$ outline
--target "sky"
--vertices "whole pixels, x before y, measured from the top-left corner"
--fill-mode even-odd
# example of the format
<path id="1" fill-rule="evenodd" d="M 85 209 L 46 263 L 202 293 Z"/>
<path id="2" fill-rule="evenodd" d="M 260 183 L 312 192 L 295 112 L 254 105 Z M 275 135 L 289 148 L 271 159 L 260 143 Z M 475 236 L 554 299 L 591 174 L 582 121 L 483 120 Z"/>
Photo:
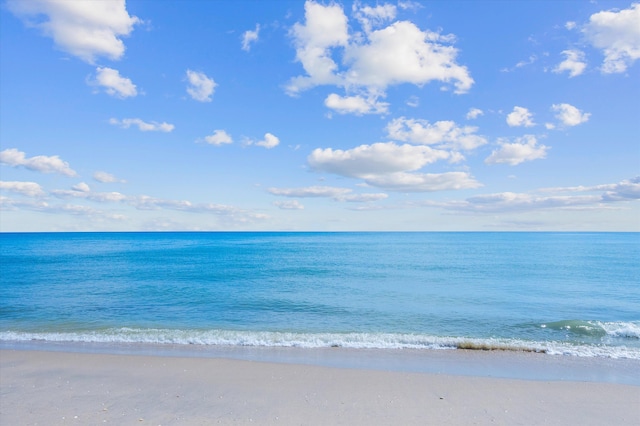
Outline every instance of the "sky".
<path id="1" fill-rule="evenodd" d="M 375 2 L 138 0 L 3 0 L 0 7 L 0 232 L 80 231 L 640 231 L 640 3 L 625 1 L 421 1 Z"/>

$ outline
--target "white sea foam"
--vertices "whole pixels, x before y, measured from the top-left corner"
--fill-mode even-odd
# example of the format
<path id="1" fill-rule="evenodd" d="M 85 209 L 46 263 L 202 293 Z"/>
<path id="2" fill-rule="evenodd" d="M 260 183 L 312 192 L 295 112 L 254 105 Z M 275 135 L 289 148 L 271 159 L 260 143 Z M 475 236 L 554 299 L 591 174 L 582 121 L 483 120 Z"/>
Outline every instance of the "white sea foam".
<path id="1" fill-rule="evenodd" d="M 600 327 L 605 331 L 607 335 L 615 337 L 631 338 L 640 339 L 640 321 L 636 322 L 597 322 Z"/>
<path id="2" fill-rule="evenodd" d="M 640 359 L 640 349 L 623 346 L 616 346 L 580 344 L 552 341 L 539 342 L 514 339 L 445 337 L 415 334 L 371 333 L 301 333 L 255 331 L 143 329 L 129 328 L 118 328 L 97 331 L 34 333 L 11 331 L 0 332 L 0 341 L 32 341 L 107 343 L 139 343 L 193 345 L 255 346 L 264 347 L 294 347 L 309 348 L 338 347 L 368 349 L 458 349 L 524 351 L 545 353 L 553 355 L 567 355 L 583 357 L 595 357 Z M 619 328 L 615 329 L 611 326 L 612 333 L 636 333 L 638 329 L 630 328 L 628 323 L 620 323 Z"/>
<path id="3" fill-rule="evenodd" d="M 554 330 L 559 330 L 574 334 L 595 337 L 604 337 L 640 339 L 640 321 L 620 322 L 622 321 L 614 322 L 592 321 L 578 320 L 565 320 L 541 324 L 541 328 L 546 328 Z"/>

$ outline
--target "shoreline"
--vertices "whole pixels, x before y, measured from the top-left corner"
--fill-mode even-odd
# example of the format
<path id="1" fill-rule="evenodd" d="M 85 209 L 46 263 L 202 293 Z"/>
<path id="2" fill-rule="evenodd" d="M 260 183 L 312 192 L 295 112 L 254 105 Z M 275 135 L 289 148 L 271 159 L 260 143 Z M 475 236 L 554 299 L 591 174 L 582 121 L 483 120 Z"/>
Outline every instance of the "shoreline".
<path id="1" fill-rule="evenodd" d="M 239 424 L 538 424 L 630 425 L 639 423 L 640 386 L 598 382 L 529 380 L 422 372 L 400 371 L 210 357 L 23 350 L 2 348 L 0 352 L 2 403 L 0 407 L 0 419 L 3 424 L 96 424 L 101 423 L 162 425 Z"/>
<path id="2" fill-rule="evenodd" d="M 450 349 L 364 349 L 333 347 L 307 348 L 291 347 L 163 344 L 141 343 L 52 342 L 48 341 L 0 341 L 0 351 L 28 351 L 159 357 L 221 359 L 303 365 L 347 369 L 436 374 L 473 377 L 488 377 L 535 381 L 565 381 L 607 383 L 640 386 L 640 360 L 593 357 L 582 357 L 570 355 L 555 355 L 525 351 Z"/>

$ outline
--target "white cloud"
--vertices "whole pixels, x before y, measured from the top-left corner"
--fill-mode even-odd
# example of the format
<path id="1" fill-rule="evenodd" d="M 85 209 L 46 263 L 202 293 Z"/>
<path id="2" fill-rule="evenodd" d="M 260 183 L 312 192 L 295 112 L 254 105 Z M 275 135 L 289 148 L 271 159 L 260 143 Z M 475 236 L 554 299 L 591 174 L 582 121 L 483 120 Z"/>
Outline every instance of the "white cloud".
<path id="1" fill-rule="evenodd" d="M 21 166 L 33 171 L 37 171 L 43 173 L 58 173 L 66 176 L 73 177 L 78 174 L 70 168 L 68 163 L 60 159 L 58 155 L 52 156 L 38 156 L 27 158 L 25 153 L 14 148 L 13 148 L 0 151 L 0 164 L 8 165 L 13 167 L 17 167 Z"/>
<path id="2" fill-rule="evenodd" d="M 279 145 L 280 142 L 278 137 L 270 133 L 267 133 L 264 135 L 264 139 L 257 142 L 255 142 L 255 145 L 263 147 L 269 149 L 271 149 Z"/>
<path id="3" fill-rule="evenodd" d="M 591 114 L 589 113 L 584 113 L 577 108 L 569 104 L 565 103 L 559 104 L 553 104 L 551 109 L 556 112 L 557 112 L 556 117 L 564 126 L 575 126 L 587 122 Z"/>
<path id="4" fill-rule="evenodd" d="M 186 90 L 189 95 L 195 100 L 202 102 L 210 102 L 215 88 L 217 85 L 212 78 L 207 77 L 204 73 L 188 70 L 186 72 L 187 79 L 189 84 Z"/>
<path id="5" fill-rule="evenodd" d="M 303 210 L 304 208 L 305 207 L 296 200 L 292 200 L 290 201 L 277 201 L 273 202 L 274 205 L 279 208 L 285 210 Z"/>
<path id="6" fill-rule="evenodd" d="M 362 6 L 358 3 L 354 3 L 353 8 L 354 15 L 362 26 L 364 31 L 367 33 L 371 32 L 372 28 L 379 27 L 385 23 L 394 19 L 395 19 L 397 11 L 396 6 L 389 4 L 378 5 L 374 7 L 368 6 Z"/>
<path id="7" fill-rule="evenodd" d="M 51 37 L 59 48 L 89 63 L 93 63 L 97 57 L 105 57 L 112 60 L 118 60 L 123 56 L 125 49 L 122 37 L 127 36 L 133 31 L 134 25 L 142 21 L 136 17 L 128 14 L 124 0 L 98 1 L 10 0 L 8 4 L 10 10 L 25 21 L 26 25 L 38 28 L 47 36 Z"/>
<path id="8" fill-rule="evenodd" d="M 388 112 L 389 103 L 379 102 L 378 103 L 375 97 L 370 96 L 366 98 L 361 96 L 350 96 L 342 97 L 332 92 L 325 100 L 325 106 L 341 114 L 347 114 L 351 113 L 356 115 L 371 114 L 384 114 Z"/>
<path id="9" fill-rule="evenodd" d="M 213 134 L 205 137 L 201 140 L 211 145 L 220 146 L 226 144 L 230 144 L 234 142 L 231 136 L 223 130 L 215 130 Z"/>
<path id="10" fill-rule="evenodd" d="M 347 194 L 338 201 L 343 201 L 355 203 L 360 203 L 377 201 L 382 200 L 388 198 L 388 195 L 384 193 L 362 193 L 358 194 Z"/>
<path id="11" fill-rule="evenodd" d="M 505 141 L 499 141 L 500 149 L 494 150 L 490 156 L 485 161 L 486 164 L 508 164 L 514 166 L 526 161 L 530 161 L 545 158 L 549 147 L 539 144 L 534 135 L 526 135 L 523 137 L 517 138 L 515 143 L 509 143 Z"/>
<path id="12" fill-rule="evenodd" d="M 90 188 L 88 184 L 84 182 L 80 182 L 72 187 L 72 190 L 86 193 L 90 192 Z"/>
<path id="13" fill-rule="evenodd" d="M 450 172 L 438 174 L 410 173 L 398 172 L 394 173 L 368 177 L 365 181 L 370 185 L 393 191 L 402 192 L 429 192 L 478 188 L 482 185 L 473 178 L 469 173 L 463 172 Z"/>
<path id="14" fill-rule="evenodd" d="M 562 53 L 566 57 L 565 60 L 559 63 L 558 66 L 553 69 L 553 72 L 558 73 L 558 74 L 565 71 L 569 72 L 569 78 L 577 76 L 583 73 L 586 68 L 587 68 L 587 64 L 584 59 L 584 54 L 581 50 L 573 49 L 563 50 Z"/>
<path id="15" fill-rule="evenodd" d="M 420 2 L 415 1 L 411 1 L 407 0 L 409 1 L 398 1 L 398 7 L 399 7 L 404 10 L 410 10 L 416 12 L 420 9 L 424 7 Z"/>
<path id="16" fill-rule="evenodd" d="M 392 142 L 386 143 L 377 143 L 370 145 L 362 145 L 349 150 L 344 150 L 328 148 L 324 149 L 317 148 L 308 156 L 308 163 L 313 169 L 337 174 L 343 176 L 365 178 L 382 174 L 417 170 L 430 163 L 451 157 L 448 152 L 434 149 L 427 146 L 399 145 Z"/>
<path id="17" fill-rule="evenodd" d="M 365 28 L 365 34 L 349 35 L 348 20 L 341 6 L 336 4 L 325 6 L 308 0 L 305 4 L 305 24 L 296 23 L 291 32 L 296 48 L 296 56 L 307 74 L 293 78 L 287 87 L 287 92 L 292 95 L 318 85 L 334 85 L 345 88 L 349 91 L 364 91 L 370 96 L 382 96 L 387 86 L 408 83 L 420 85 L 435 81 L 454 85 L 456 94 L 467 92 L 473 83 L 467 68 L 456 63 L 457 49 L 449 45 L 454 37 L 428 31 L 423 31 L 410 21 L 397 21 L 384 28 L 372 30 L 373 25 L 378 26 L 395 17 L 394 6 L 356 7 L 354 12 Z M 331 55 L 339 49 L 342 53 L 342 70 Z"/>
<path id="18" fill-rule="evenodd" d="M 242 50 L 249 51 L 251 47 L 251 44 L 257 41 L 258 41 L 259 37 L 260 26 L 258 23 L 254 31 L 248 30 L 243 33 L 242 40 Z"/>
<path id="19" fill-rule="evenodd" d="M 0 190 L 4 190 L 24 195 L 30 197 L 37 197 L 44 196 L 45 193 L 40 185 L 34 182 L 3 181 L 0 181 Z"/>
<path id="20" fill-rule="evenodd" d="M 27 210 L 49 214 L 69 214 L 75 216 L 88 216 L 88 217 L 119 221 L 125 218 L 123 215 L 100 211 L 88 206 L 68 204 L 56 204 L 52 205 L 45 201 L 39 200 L 36 201 L 32 200 L 27 201 L 10 199 L 4 197 L 0 197 L 0 210 Z"/>
<path id="21" fill-rule="evenodd" d="M 353 194 L 353 190 L 346 188 L 323 186 L 309 186 L 311 187 L 289 188 L 269 188 L 268 192 L 274 195 L 296 198 L 328 198 L 342 202 L 368 202 L 386 199 L 389 195 L 382 193 L 371 193 Z"/>
<path id="22" fill-rule="evenodd" d="M 572 21 L 567 21 L 565 24 L 565 28 L 568 30 L 572 30 L 576 28 L 576 22 Z"/>
<path id="23" fill-rule="evenodd" d="M 451 37 L 428 31 L 422 31 L 412 23 L 407 21 L 398 21 L 383 29 L 374 31 L 368 35 L 368 44 L 352 44 L 345 51 L 345 63 L 350 66 L 345 74 L 347 86 L 366 86 L 370 91 L 383 90 L 390 85 L 406 83 L 421 85 L 434 81 L 453 83 L 456 93 L 466 93 L 474 82 L 468 72 L 467 68 L 456 63 L 457 49 L 444 43 L 450 42 Z"/>
<path id="24" fill-rule="evenodd" d="M 118 70 L 106 67 L 98 67 L 96 70 L 96 75 L 95 80 L 91 81 L 90 84 L 101 86 L 105 89 L 106 93 L 112 96 L 120 98 L 134 97 L 138 94 L 136 86 L 130 79 L 121 76 Z"/>
<path id="25" fill-rule="evenodd" d="M 554 73 L 561 73 L 565 71 L 569 72 L 569 77 L 571 78 L 579 75 L 583 73 L 587 65 L 584 59 L 584 52 L 576 49 L 571 49 L 561 52 L 566 56 L 565 60 L 558 64 L 553 70 Z"/>
<path id="26" fill-rule="evenodd" d="M 500 70 L 501 72 L 508 73 L 512 72 L 516 70 L 532 64 L 536 62 L 539 58 L 535 55 L 530 55 L 528 59 L 519 61 L 519 62 L 515 64 L 515 66 L 508 68 L 504 68 Z"/>
<path id="27" fill-rule="evenodd" d="M 427 205 L 436 206 L 451 210 L 493 214 L 501 212 L 519 212 L 541 210 L 576 210 L 609 208 L 610 203 L 640 200 L 640 176 L 614 184 L 606 184 L 602 185 L 552 188 L 541 189 L 535 192 L 552 193 L 551 195 L 542 195 L 534 193 L 521 193 L 505 192 L 475 196 L 462 201 L 436 202 L 426 202 Z M 582 194 L 590 192 L 595 194 Z"/>
<path id="28" fill-rule="evenodd" d="M 533 116 L 531 112 L 526 108 L 518 106 L 515 106 L 512 112 L 508 114 L 506 120 L 508 125 L 512 127 L 524 126 L 525 127 L 531 127 L 535 125 L 532 118 Z"/>
<path id="29" fill-rule="evenodd" d="M 300 198 L 339 198 L 351 192 L 353 190 L 346 188 L 324 186 L 310 186 L 312 187 L 290 188 L 269 188 L 268 192 L 274 195 L 289 197 Z"/>
<path id="30" fill-rule="evenodd" d="M 347 24 L 347 19 L 341 6 L 334 4 L 326 6 L 308 0 L 305 4 L 305 24 L 295 23 L 290 33 L 294 40 L 296 48 L 296 57 L 306 71 L 307 76 L 300 76 L 293 79 L 287 88 L 288 93 L 293 95 L 314 86 L 324 84 L 338 84 L 340 79 L 334 72 L 338 67 L 331 57 L 330 48 L 342 46 L 346 46 L 349 38 Z"/>
<path id="31" fill-rule="evenodd" d="M 92 192 L 88 186 L 84 187 L 76 185 L 70 190 L 55 190 L 51 191 L 51 195 L 63 199 L 75 198 L 76 199 L 84 199 L 96 202 L 103 203 L 123 202 L 129 200 L 129 197 L 119 192 Z"/>
<path id="32" fill-rule="evenodd" d="M 602 192 L 602 200 L 611 202 L 615 201 L 636 200 L 640 200 L 640 176 L 638 176 L 613 184 L 606 184 L 591 186 L 560 187 L 540 189 L 541 192 Z"/>
<path id="33" fill-rule="evenodd" d="M 127 203 L 139 210 L 160 210 L 164 209 L 194 213 L 209 214 L 217 215 L 227 221 L 239 224 L 250 223 L 267 219 L 269 216 L 261 213 L 256 213 L 232 206 L 213 203 L 195 203 L 185 200 L 173 200 L 161 199 L 144 195 L 127 198 Z"/>
<path id="34" fill-rule="evenodd" d="M 115 203 L 132 207 L 139 210 L 171 210 L 191 213 L 216 215 L 223 223 L 246 224 L 267 219 L 268 215 L 254 212 L 227 205 L 211 203 L 193 203 L 187 200 L 174 200 L 157 198 L 145 195 L 136 195 L 132 196 L 116 192 L 93 192 L 87 183 L 81 182 L 72 186 L 71 190 L 53 190 L 49 194 L 58 199 L 65 199 L 82 200 L 104 204 Z M 42 200 L 14 200 L 0 195 L 0 209 L 15 210 L 23 209 L 46 213 L 96 216 L 120 220 L 124 219 L 123 215 L 100 211 L 84 205 L 64 204 L 51 204 Z M 39 185 L 31 182 L 0 182 L 0 189 L 21 193 L 33 197 L 46 195 Z"/>
<path id="35" fill-rule="evenodd" d="M 137 126 L 140 131 L 153 131 L 170 132 L 175 129 L 175 125 L 164 122 L 160 123 L 154 121 L 150 122 L 146 122 L 138 118 L 127 118 L 120 120 L 112 117 L 109 121 L 110 124 L 126 129 L 130 128 L 133 125 Z"/>
<path id="36" fill-rule="evenodd" d="M 484 113 L 481 109 L 475 108 L 471 108 L 466 115 L 466 119 L 470 120 L 475 119 L 480 116 L 484 114 Z"/>
<path id="37" fill-rule="evenodd" d="M 94 181 L 95 180 L 102 183 L 126 183 L 126 181 L 121 179 L 119 179 L 113 175 L 109 173 L 101 171 L 98 171 L 93 174 Z"/>
<path id="38" fill-rule="evenodd" d="M 446 204 L 444 207 L 455 210 L 469 211 L 477 213 L 491 213 L 511 211 L 527 211 L 545 209 L 573 209 L 598 203 L 601 199 L 597 196 L 540 196 L 524 193 L 503 192 L 499 193 L 476 196 L 461 202 Z"/>
<path id="39" fill-rule="evenodd" d="M 583 29 L 585 36 L 594 47 L 603 51 L 604 57 L 602 68 L 602 73 L 622 73 L 640 57 L 640 3 L 633 3 L 630 8 L 617 11 L 604 11 L 591 15 L 590 19 Z"/>
<path id="40" fill-rule="evenodd" d="M 343 176 L 363 179 L 367 185 L 394 191 L 411 192 L 419 192 L 474 188 L 482 186 L 466 172 L 453 172 L 438 174 L 412 173 L 426 165 L 442 159 L 449 159 L 457 157 L 457 153 L 451 153 L 443 150 L 439 150 L 423 145 L 400 145 L 391 142 L 363 145 L 349 150 L 317 149 L 308 156 L 308 163 L 312 169 L 337 174 Z"/>
<path id="41" fill-rule="evenodd" d="M 476 135 L 477 127 L 469 126 L 460 127 L 454 121 L 439 121 L 432 124 L 426 120 L 416 119 L 408 119 L 404 117 L 400 117 L 388 123 L 386 130 L 390 138 L 395 140 L 414 143 L 414 144 L 435 145 L 440 148 L 471 150 L 488 143 L 484 137 Z"/>

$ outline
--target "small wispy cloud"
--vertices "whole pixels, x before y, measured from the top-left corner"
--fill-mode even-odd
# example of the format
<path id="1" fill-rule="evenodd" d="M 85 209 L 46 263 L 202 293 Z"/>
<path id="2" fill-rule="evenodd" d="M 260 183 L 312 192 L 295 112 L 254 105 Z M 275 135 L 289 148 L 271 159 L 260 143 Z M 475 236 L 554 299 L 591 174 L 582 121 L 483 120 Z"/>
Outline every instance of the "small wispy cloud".
<path id="1" fill-rule="evenodd" d="M 132 126 L 136 126 L 139 130 L 144 132 L 151 131 L 170 132 L 174 130 L 175 126 L 171 124 L 164 122 L 161 123 L 153 121 L 151 122 L 146 122 L 138 118 L 127 118 L 119 120 L 120 119 L 112 118 L 109 121 L 110 124 L 126 129 L 130 128 Z"/>

